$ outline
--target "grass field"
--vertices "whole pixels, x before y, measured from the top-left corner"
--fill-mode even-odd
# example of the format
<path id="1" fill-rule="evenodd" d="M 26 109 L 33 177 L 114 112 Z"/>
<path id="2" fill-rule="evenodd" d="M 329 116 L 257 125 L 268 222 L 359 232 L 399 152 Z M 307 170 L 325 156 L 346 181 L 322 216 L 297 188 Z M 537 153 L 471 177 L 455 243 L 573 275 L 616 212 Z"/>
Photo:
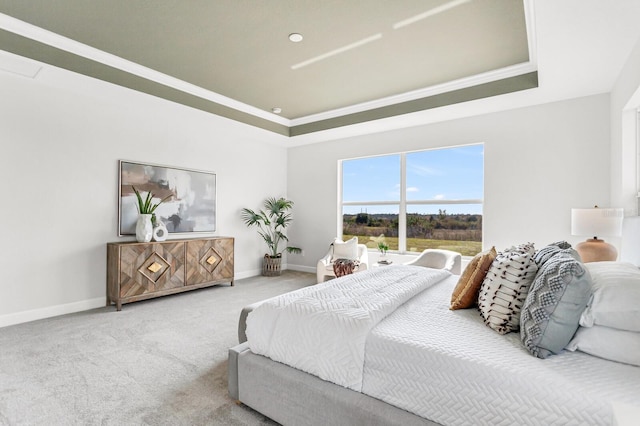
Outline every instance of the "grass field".
<path id="1" fill-rule="evenodd" d="M 473 256 L 482 250 L 482 243 L 474 241 L 433 240 L 429 239 L 407 238 L 407 252 L 420 252 L 426 249 L 443 249 L 455 251 L 460 253 L 464 256 Z M 377 242 L 371 240 L 369 236 L 357 236 L 359 243 L 366 244 L 369 249 L 377 249 Z M 385 237 L 385 241 L 392 251 L 398 249 L 398 238 L 389 237 Z M 343 240 L 347 240 L 353 237 L 353 235 L 343 235 Z"/>

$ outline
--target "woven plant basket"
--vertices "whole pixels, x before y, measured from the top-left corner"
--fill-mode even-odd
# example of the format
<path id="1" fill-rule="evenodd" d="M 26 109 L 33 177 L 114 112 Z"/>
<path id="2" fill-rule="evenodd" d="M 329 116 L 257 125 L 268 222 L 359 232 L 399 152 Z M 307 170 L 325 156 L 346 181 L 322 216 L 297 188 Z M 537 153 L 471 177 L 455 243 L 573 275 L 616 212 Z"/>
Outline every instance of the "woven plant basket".
<path id="1" fill-rule="evenodd" d="M 271 257 L 265 254 L 263 261 L 263 265 L 262 274 L 264 276 L 281 276 L 281 262 L 282 258 L 280 255 L 277 257 Z"/>

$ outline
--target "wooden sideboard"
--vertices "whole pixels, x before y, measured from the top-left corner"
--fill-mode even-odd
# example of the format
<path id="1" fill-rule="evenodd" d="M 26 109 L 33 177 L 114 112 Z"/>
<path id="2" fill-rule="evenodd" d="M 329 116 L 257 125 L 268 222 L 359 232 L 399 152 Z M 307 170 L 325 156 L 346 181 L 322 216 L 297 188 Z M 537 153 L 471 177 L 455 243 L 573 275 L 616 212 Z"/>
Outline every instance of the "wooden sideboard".
<path id="1" fill-rule="evenodd" d="M 119 312 L 123 304 L 181 292 L 228 282 L 234 286 L 234 239 L 230 237 L 213 237 L 144 243 L 132 242 L 107 243 L 107 305 L 115 304 Z"/>

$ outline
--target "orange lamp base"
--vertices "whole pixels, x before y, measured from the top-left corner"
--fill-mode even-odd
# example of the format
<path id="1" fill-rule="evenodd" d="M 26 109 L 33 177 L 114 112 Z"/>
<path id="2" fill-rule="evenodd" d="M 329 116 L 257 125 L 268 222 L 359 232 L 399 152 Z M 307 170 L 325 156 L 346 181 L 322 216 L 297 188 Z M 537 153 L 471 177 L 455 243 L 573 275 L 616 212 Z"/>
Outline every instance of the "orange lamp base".
<path id="1" fill-rule="evenodd" d="M 617 258 L 617 251 L 614 246 L 602 240 L 594 238 L 578 244 L 575 248 L 581 258 L 583 263 L 602 261 L 615 261 Z"/>

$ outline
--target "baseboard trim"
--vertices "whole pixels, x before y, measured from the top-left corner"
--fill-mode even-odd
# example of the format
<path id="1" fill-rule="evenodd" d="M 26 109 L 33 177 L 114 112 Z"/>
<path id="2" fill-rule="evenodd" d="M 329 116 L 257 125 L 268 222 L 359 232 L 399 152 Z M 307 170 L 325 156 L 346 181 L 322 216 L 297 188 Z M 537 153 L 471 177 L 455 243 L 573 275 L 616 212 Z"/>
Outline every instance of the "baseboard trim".
<path id="1" fill-rule="evenodd" d="M 316 267 L 311 267 L 300 265 L 295 265 L 283 263 L 281 266 L 281 270 L 290 270 L 302 272 L 316 273 Z M 254 270 L 247 271 L 235 274 L 235 280 L 237 280 L 245 278 L 249 278 L 262 275 L 262 269 L 256 269 Z"/>
<path id="2" fill-rule="evenodd" d="M 0 328 L 57 316 L 84 311 L 106 306 L 106 297 L 100 297 L 66 304 L 51 306 L 43 308 L 30 310 L 8 314 L 0 316 Z"/>
<path id="3" fill-rule="evenodd" d="M 243 272 L 234 274 L 234 281 L 241 279 L 254 277 L 257 276 L 261 275 L 261 269 L 257 269 L 253 270 L 245 271 Z"/>
<path id="4" fill-rule="evenodd" d="M 316 273 L 316 267 L 312 267 L 301 265 L 297 265 L 289 264 L 286 269 L 302 272 Z"/>
<path id="5" fill-rule="evenodd" d="M 102 297 L 65 304 L 52 306 L 8 314 L 0 315 L 0 328 L 58 316 L 68 314 L 89 310 L 106 306 L 106 297 Z M 256 269 L 242 272 L 235 275 L 234 280 L 258 276 L 262 273 L 261 269 Z M 282 264 L 283 270 L 288 269 L 298 271 L 315 273 L 315 268 L 298 265 L 292 265 Z"/>

